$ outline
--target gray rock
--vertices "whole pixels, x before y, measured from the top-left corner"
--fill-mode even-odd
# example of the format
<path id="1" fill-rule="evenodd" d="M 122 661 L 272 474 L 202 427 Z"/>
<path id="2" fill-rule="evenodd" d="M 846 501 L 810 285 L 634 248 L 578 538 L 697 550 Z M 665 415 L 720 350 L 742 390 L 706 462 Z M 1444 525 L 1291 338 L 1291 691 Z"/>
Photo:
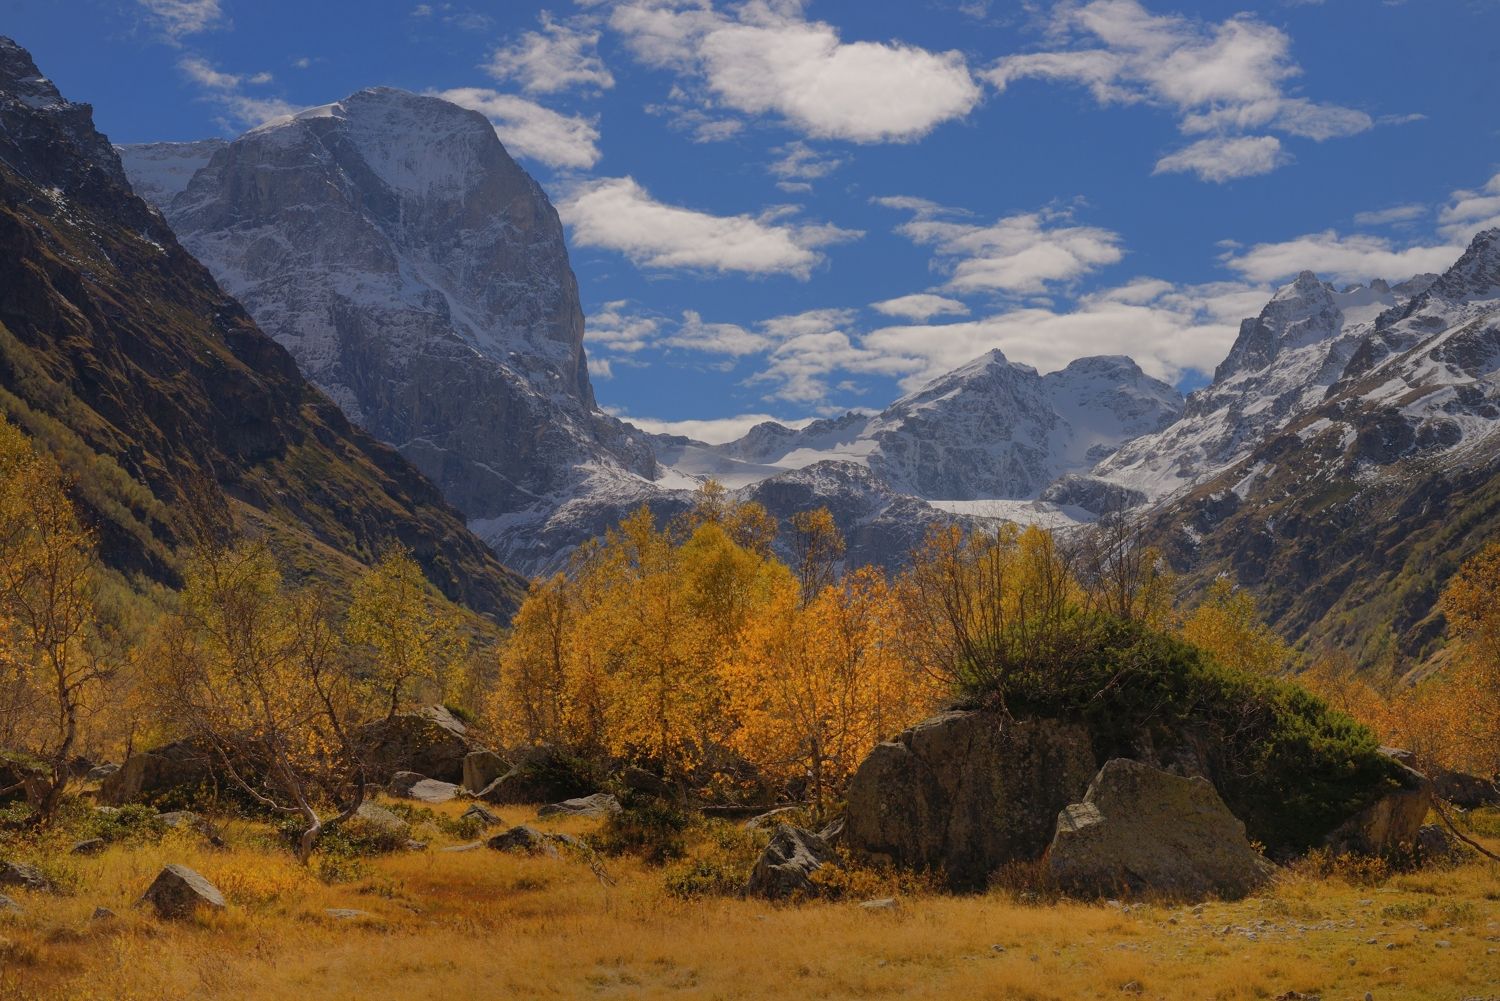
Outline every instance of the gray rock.
<path id="1" fill-rule="evenodd" d="M 429 778 L 416 772 L 402 771 L 395 774 L 388 784 L 387 789 L 391 795 L 432 804 L 447 802 L 455 798 L 459 790 L 458 785 Z"/>
<path id="2" fill-rule="evenodd" d="M 90 916 L 90 920 L 95 921 L 104 921 L 113 920 L 117 916 L 114 911 L 106 907 L 101 906 L 97 906 Z"/>
<path id="3" fill-rule="evenodd" d="M 570 773 L 565 755 L 559 750 L 546 744 L 526 749 L 511 769 L 476 794 L 476 798 L 494 805 L 509 805 L 556 802 L 585 793 L 587 787 L 579 788 L 580 778 Z"/>
<path id="4" fill-rule="evenodd" d="M 121 768 L 120 764 L 110 763 L 104 763 L 95 766 L 88 771 L 83 778 L 88 781 L 103 781 L 118 772 Z"/>
<path id="5" fill-rule="evenodd" d="M 358 731 L 371 772 L 387 781 L 398 772 L 412 772 L 444 782 L 457 783 L 462 780 L 464 761 L 470 750 L 466 727 L 444 707 L 428 707 L 415 711 L 402 713 L 367 724 Z"/>
<path id="6" fill-rule="evenodd" d="M 1051 721 L 1008 721 L 995 712 L 950 712 L 928 720 L 877 746 L 859 767 L 848 787 L 844 839 L 853 852 L 905 867 L 944 871 L 951 888 L 981 888 L 995 869 L 1009 862 L 1039 858 L 1051 839 L 1059 811 L 1081 798 L 1097 770 L 1088 735 L 1081 726 Z"/>
<path id="7" fill-rule="evenodd" d="M 51 893 L 56 892 L 56 886 L 41 870 L 29 864 L 10 861 L 0 862 L 0 886 L 18 887 L 32 891 Z"/>
<path id="8" fill-rule="evenodd" d="M 1215 896 L 1238 899 L 1267 883 L 1274 868 L 1249 845 L 1243 823 L 1232 815 L 1207 779 L 1181 777 L 1133 760 L 1113 759 L 1104 765 L 1080 802 L 1066 807 L 1058 816 L 1055 838 L 1047 853 L 1048 868 L 1060 887 L 1073 894 L 1099 896 L 1124 890 L 1193 899 Z"/>
<path id="9" fill-rule="evenodd" d="M 861 902 L 859 906 L 866 911 L 879 912 L 886 912 L 898 910 L 899 908 L 898 902 L 893 898 L 879 898 L 877 899 L 872 899 Z"/>
<path id="10" fill-rule="evenodd" d="M 830 849 L 816 834 L 787 824 L 780 824 L 750 874 L 746 887 L 746 894 L 771 899 L 784 899 L 799 893 L 814 893 L 816 888 L 810 877 L 815 872 L 832 861 L 833 855 Z"/>
<path id="11" fill-rule="evenodd" d="M 24 907 L 12 898 L 4 894 L 0 894 L 0 913 L 24 913 Z"/>
<path id="12" fill-rule="evenodd" d="M 441 852 L 450 853 L 462 853 L 469 852 L 481 849 L 485 847 L 485 842 L 481 841 L 473 842 L 450 846 L 439 849 Z"/>
<path id="13" fill-rule="evenodd" d="M 142 903 L 149 903 L 160 917 L 170 919 L 187 917 L 201 909 L 222 910 L 226 906 L 223 896 L 215 886 L 193 869 L 171 863 L 164 868 L 142 897 Z"/>
<path id="14" fill-rule="evenodd" d="M 486 843 L 487 847 L 497 851 L 520 852 L 533 855 L 547 855 L 553 857 L 558 855 L 552 836 L 525 825 L 519 825 L 489 839 Z"/>
<path id="15" fill-rule="evenodd" d="M 156 801 L 168 797 L 187 797 L 208 779 L 210 773 L 207 756 L 199 749 L 183 740 L 130 756 L 116 771 L 102 777 L 98 798 L 103 804 L 119 806 L 138 801 Z"/>
<path id="16" fill-rule="evenodd" d="M 1500 784 L 1494 780 L 1459 772 L 1440 770 L 1431 773 L 1435 796 L 1466 810 L 1500 805 Z"/>
<path id="17" fill-rule="evenodd" d="M 1410 851 L 1433 803 L 1432 784 L 1424 775 L 1401 763 L 1399 769 L 1399 787 L 1387 793 L 1368 807 L 1347 820 L 1327 836 L 1324 843 L 1336 854 L 1391 855 Z M 1400 757 L 1383 748 L 1382 752 L 1399 763 Z"/>
<path id="18" fill-rule="evenodd" d="M 410 830 L 410 824 L 400 816 L 387 808 L 371 802 L 367 801 L 362 803 L 356 812 L 353 819 L 364 824 L 388 838 L 394 840 L 404 840 Z"/>
<path id="19" fill-rule="evenodd" d="M 620 779 L 625 788 L 632 792 L 646 796 L 667 797 L 671 792 L 669 785 L 663 778 L 655 773 L 634 765 L 629 765 L 621 772 Z"/>
<path id="20" fill-rule="evenodd" d="M 1417 858 L 1425 863 L 1451 863 L 1463 860 L 1468 853 L 1467 847 L 1450 833 L 1446 827 L 1439 825 L 1423 825 L 1418 831 L 1413 844 L 1413 849 Z"/>
<path id="21" fill-rule="evenodd" d="M 495 780 L 510 770 L 511 765 L 493 751 L 485 750 L 477 750 L 466 755 L 463 762 L 461 784 L 465 790 L 474 793 L 482 791 Z"/>
<path id="22" fill-rule="evenodd" d="M 473 820 L 483 829 L 500 823 L 500 817 L 478 804 L 473 804 L 460 816 L 460 820 Z"/>
<path id="23" fill-rule="evenodd" d="M 570 816 L 598 818 L 620 813 L 622 808 L 616 797 L 607 793 L 597 793 L 586 797 L 571 799 L 541 807 L 537 812 L 538 817 Z"/>
<path id="24" fill-rule="evenodd" d="M 788 806 L 774 809 L 755 816 L 744 822 L 743 827 L 750 831 L 769 830 L 784 822 L 788 824 L 801 809 L 795 806 Z"/>
<path id="25" fill-rule="evenodd" d="M 101 838 L 90 838 L 75 843 L 70 850 L 71 854 L 80 855 L 96 855 L 102 853 L 106 847 L 106 842 Z"/>
<path id="26" fill-rule="evenodd" d="M 324 912 L 327 916 L 337 921 L 359 921 L 375 917 L 372 913 L 364 910 L 349 908 L 326 908 Z"/>

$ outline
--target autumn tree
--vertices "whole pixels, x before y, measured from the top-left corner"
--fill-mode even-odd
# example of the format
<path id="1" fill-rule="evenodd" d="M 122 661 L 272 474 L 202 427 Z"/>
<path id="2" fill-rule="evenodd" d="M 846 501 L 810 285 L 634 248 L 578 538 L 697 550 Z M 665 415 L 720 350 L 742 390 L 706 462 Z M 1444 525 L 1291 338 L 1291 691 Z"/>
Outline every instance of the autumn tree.
<path id="1" fill-rule="evenodd" d="M 568 579 L 560 573 L 549 579 L 533 582 L 511 625 L 511 637 L 500 657 L 500 683 L 495 689 L 489 705 L 490 725 L 519 741 L 529 744 L 558 739 L 561 734 L 578 734 L 570 718 L 574 700 L 573 650 L 577 598 Z"/>
<path id="2" fill-rule="evenodd" d="M 365 775 L 353 729 L 363 715 L 362 692 L 343 650 L 327 595 L 320 587 L 288 588 L 269 548 L 262 542 L 246 541 L 198 551 L 188 563 L 178 609 L 163 622 L 152 651 L 153 681 L 162 710 L 179 730 L 211 750 L 225 776 L 252 801 L 273 812 L 302 818 L 303 828 L 297 844 L 297 857 L 305 864 L 329 821 L 323 806 L 330 803 L 333 823 L 350 818 L 362 803 Z"/>
<path id="3" fill-rule="evenodd" d="M 795 512 L 791 518 L 791 547 L 794 559 L 793 567 L 798 576 L 803 602 L 810 601 L 836 580 L 839 562 L 845 553 L 845 541 L 830 512 L 825 506 L 810 510 Z"/>
<path id="4" fill-rule="evenodd" d="M 6 746 L 23 748 L 46 764 L 45 774 L 27 790 L 40 822 L 49 822 L 59 806 L 69 775 L 69 766 L 87 716 L 91 714 L 112 671 L 100 629 L 97 596 L 99 571 L 94 534 L 81 524 L 59 467 L 48 457 L 37 452 L 18 429 L 0 419 L 0 688 L 0 722 Z"/>
<path id="5" fill-rule="evenodd" d="M 1289 647 L 1261 618 L 1253 596 L 1224 575 L 1214 580 L 1202 602 L 1183 621 L 1180 632 L 1183 638 L 1211 655 L 1222 664 L 1264 676 L 1279 675 L 1291 666 L 1292 653 Z"/>
<path id="6" fill-rule="evenodd" d="M 387 553 L 354 583 L 345 632 L 348 642 L 366 653 L 366 679 L 390 715 L 394 715 L 409 700 L 425 692 L 438 702 L 446 698 L 451 672 L 467 652 L 460 617 L 453 605 L 430 591 L 420 568 L 407 550 L 395 549 Z"/>

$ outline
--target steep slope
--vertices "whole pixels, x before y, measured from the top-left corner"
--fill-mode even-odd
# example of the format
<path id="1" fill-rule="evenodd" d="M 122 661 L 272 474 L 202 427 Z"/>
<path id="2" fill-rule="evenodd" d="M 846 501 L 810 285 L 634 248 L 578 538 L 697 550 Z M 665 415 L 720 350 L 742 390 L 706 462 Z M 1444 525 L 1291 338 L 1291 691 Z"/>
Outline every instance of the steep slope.
<path id="1" fill-rule="evenodd" d="M 590 385 L 583 345 L 583 318 L 558 216 L 537 183 L 509 157 L 485 117 L 438 99 L 382 87 L 269 123 L 215 150 L 177 194 L 163 180 L 203 159 L 203 145 L 128 147 L 125 167 L 143 194 L 154 195 L 182 241 L 355 423 L 392 445 L 432 478 L 506 562 L 537 570 L 531 536 L 567 500 L 627 481 L 635 488 L 658 475 L 646 435 L 598 411 Z"/>
<path id="2" fill-rule="evenodd" d="M 1282 634 L 1353 651 L 1368 661 L 1385 657 L 1392 668 L 1406 666 L 1432 653 L 1443 632 L 1435 601 L 1456 566 L 1488 541 L 1500 536 L 1500 229 L 1479 233 L 1458 263 L 1415 295 L 1361 326 L 1342 367 L 1313 405 L 1296 413 L 1216 474 L 1152 510 L 1148 522 L 1175 562 L 1200 581 L 1226 569 L 1263 594 L 1267 609 Z"/>
<path id="3" fill-rule="evenodd" d="M 342 578 L 396 542 L 410 547 L 435 585 L 478 611 L 505 618 L 515 606 L 523 583 L 500 564 L 427 480 L 398 455 L 351 426 L 337 407 L 302 378 L 292 358 L 263 333 L 176 239 L 159 215 L 133 194 L 112 146 L 94 129 L 90 106 L 65 101 L 18 44 L 0 40 L 0 408 L 59 456 L 100 528 L 105 559 L 121 571 L 171 583 L 188 519 L 205 510 L 272 537 L 304 572 Z"/>

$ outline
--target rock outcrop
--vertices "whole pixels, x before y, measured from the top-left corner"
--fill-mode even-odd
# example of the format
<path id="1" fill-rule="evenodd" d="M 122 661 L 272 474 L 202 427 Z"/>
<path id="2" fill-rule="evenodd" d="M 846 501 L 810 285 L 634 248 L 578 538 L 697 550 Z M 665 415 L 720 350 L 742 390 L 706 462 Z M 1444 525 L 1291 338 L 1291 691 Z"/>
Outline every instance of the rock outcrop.
<path id="1" fill-rule="evenodd" d="M 1212 896 L 1235 899 L 1251 894 L 1269 879 L 1274 868 L 1249 845 L 1243 822 L 1234 817 L 1206 778 L 1177 776 L 1136 761 L 1115 758 L 1104 765 L 1079 803 L 1069 805 L 1057 817 L 1055 836 L 1047 852 L 1048 867 L 1057 884 L 1067 892 L 1092 897 L 1147 893 L 1194 900 Z"/>
<path id="2" fill-rule="evenodd" d="M 454 784 L 462 781 L 465 758 L 471 750 L 466 727 L 444 707 L 427 707 L 416 711 L 399 713 L 386 719 L 375 721 L 361 728 L 359 736 L 373 778 L 386 783 L 398 772 L 415 772 L 423 776 Z"/>
<path id="3" fill-rule="evenodd" d="M 845 838 L 851 850 L 906 867 L 941 870 L 953 888 L 982 888 L 993 871 L 1008 862 L 1040 858 L 1051 839 L 1059 811 L 1082 797 L 1098 768 L 1085 730 L 1080 726 L 1052 721 L 1011 721 L 988 711 L 949 712 L 924 722 L 877 746 L 860 766 L 848 787 Z"/>
<path id="4" fill-rule="evenodd" d="M 785 899 L 798 894 L 812 894 L 816 888 L 811 878 L 814 873 L 833 860 L 833 854 L 828 845 L 815 833 L 787 824 L 778 824 L 768 845 L 754 866 L 746 884 L 746 895 L 771 899 Z"/>
<path id="5" fill-rule="evenodd" d="M 210 777 L 208 758 L 204 749 L 185 741 L 178 741 L 129 756 L 122 766 L 102 778 L 98 798 L 101 803 L 116 806 L 137 802 L 185 804 Z"/>
<path id="6" fill-rule="evenodd" d="M 1425 775 L 1403 765 L 1399 769 L 1400 787 L 1390 791 L 1356 815 L 1350 818 L 1328 835 L 1325 842 L 1328 848 L 1336 854 L 1391 855 L 1410 852 L 1433 804 L 1432 784 Z"/>
<path id="7" fill-rule="evenodd" d="M 510 770 L 511 765 L 495 752 L 487 750 L 475 750 L 466 755 L 463 763 L 461 785 L 468 792 L 477 793 L 483 790 L 495 780 Z"/>
<path id="8" fill-rule="evenodd" d="M 404 771 L 394 774 L 387 787 L 392 796 L 433 804 L 446 802 L 455 798 L 459 791 L 459 785 L 427 777 L 415 772 Z"/>
<path id="9" fill-rule="evenodd" d="M 601 818 L 620 813 L 623 808 L 615 796 L 607 793 L 596 793 L 589 796 L 570 799 L 543 806 L 537 812 L 537 817 L 566 816 Z"/>
<path id="10" fill-rule="evenodd" d="M 143 895 L 140 903 L 152 905 L 159 917 L 170 919 L 186 918 L 202 909 L 221 910 L 226 906 L 223 896 L 215 886 L 194 870 L 178 864 L 169 864 L 163 869 Z"/>

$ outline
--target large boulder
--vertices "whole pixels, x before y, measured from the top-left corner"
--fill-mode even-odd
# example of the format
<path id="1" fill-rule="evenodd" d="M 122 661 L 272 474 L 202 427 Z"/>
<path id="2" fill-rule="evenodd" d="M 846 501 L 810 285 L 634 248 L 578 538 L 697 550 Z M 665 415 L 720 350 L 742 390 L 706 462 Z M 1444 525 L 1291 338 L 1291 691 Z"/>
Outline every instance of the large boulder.
<path id="1" fill-rule="evenodd" d="M 1404 764 L 1398 764 L 1398 785 L 1332 831 L 1325 840 L 1325 845 L 1335 854 L 1392 855 L 1410 852 L 1433 804 L 1432 784 L 1425 775 Z M 1395 762 L 1401 760 L 1394 755 L 1390 755 Z"/>
<path id="2" fill-rule="evenodd" d="M 226 906 L 223 896 L 215 886 L 195 871 L 182 865 L 170 864 L 164 868 L 142 897 L 141 902 L 152 905 L 159 917 L 171 919 L 187 917 L 201 909 L 222 910 Z"/>
<path id="3" fill-rule="evenodd" d="M 1067 806 L 1057 817 L 1055 837 L 1047 853 L 1048 868 L 1059 886 L 1067 892 L 1094 897 L 1146 892 L 1184 899 L 1201 899 L 1210 895 L 1238 900 L 1268 881 L 1274 868 L 1249 845 L 1244 824 L 1229 811 L 1210 782 L 1200 776 L 1182 777 L 1133 760 L 1114 759 L 1106 763 L 1089 786 L 1081 802 Z"/>
<path id="4" fill-rule="evenodd" d="M 537 812 L 538 817 L 568 816 L 594 818 L 602 818 L 622 812 L 622 807 L 616 797 L 607 793 L 596 793 L 590 796 L 570 799 L 541 807 Z"/>
<path id="5" fill-rule="evenodd" d="M 457 784 L 463 780 L 464 760 L 471 750 L 465 726 L 444 707 L 427 707 L 422 709 L 398 714 L 365 725 L 358 733 L 374 780 L 385 783 L 398 772 L 410 771 L 445 782 Z"/>
<path id="6" fill-rule="evenodd" d="M 555 802 L 588 794 L 591 788 L 598 788 L 589 777 L 581 773 L 578 761 L 557 748 L 544 745 L 530 748 L 519 754 L 515 765 L 476 794 L 476 798 L 497 805 Z"/>
<path id="7" fill-rule="evenodd" d="M 746 894 L 771 899 L 784 899 L 800 893 L 807 894 L 815 892 L 815 885 L 811 879 L 812 874 L 833 860 L 833 852 L 817 834 L 788 824 L 779 824 L 768 845 L 752 869 L 746 887 Z"/>
<path id="8" fill-rule="evenodd" d="M 102 778 L 98 796 L 99 802 L 117 806 L 140 801 L 156 803 L 187 803 L 210 776 L 209 759 L 203 749 L 187 741 L 177 741 L 151 750 L 131 755 L 118 770 Z"/>
<path id="9" fill-rule="evenodd" d="M 1082 797 L 1097 769 L 1087 732 L 1079 725 L 1049 720 L 1015 721 L 990 711 L 949 712 L 928 720 L 877 746 L 859 767 L 848 788 L 844 842 L 854 852 L 909 868 L 942 870 L 953 889 L 982 888 L 996 868 L 1013 861 L 1039 858 L 1051 840 L 1058 812 Z"/>
<path id="10" fill-rule="evenodd" d="M 457 796 L 459 789 L 458 785 L 430 778 L 415 772 L 402 771 L 396 773 L 389 782 L 387 789 L 392 796 L 434 804 L 448 802 Z"/>
<path id="11" fill-rule="evenodd" d="M 37 892 L 56 892 L 56 886 L 45 874 L 35 867 L 25 863 L 7 861 L 0 863 L 0 886 L 17 887 Z"/>
<path id="12" fill-rule="evenodd" d="M 1496 780 L 1454 771 L 1441 770 L 1431 773 L 1434 793 L 1438 797 L 1466 810 L 1500 805 L 1500 784 Z"/>
<path id="13" fill-rule="evenodd" d="M 462 787 L 469 792 L 477 794 L 511 769 L 510 763 L 491 750 L 475 750 L 465 756 L 462 767 Z"/>

